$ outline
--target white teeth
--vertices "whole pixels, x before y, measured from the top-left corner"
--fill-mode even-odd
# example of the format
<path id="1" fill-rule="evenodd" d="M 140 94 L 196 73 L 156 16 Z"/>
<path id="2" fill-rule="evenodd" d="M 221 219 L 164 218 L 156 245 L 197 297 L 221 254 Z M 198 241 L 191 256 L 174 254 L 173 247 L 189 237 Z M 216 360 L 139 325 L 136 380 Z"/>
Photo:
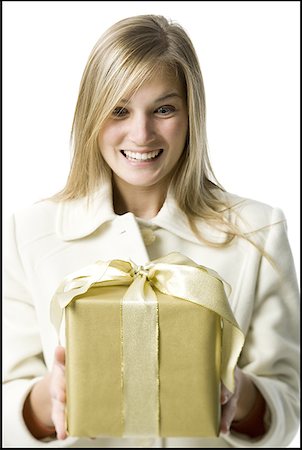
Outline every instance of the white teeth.
<path id="1" fill-rule="evenodd" d="M 123 150 L 123 152 L 126 156 L 128 159 L 135 160 L 149 160 L 155 158 L 159 154 L 161 150 L 156 150 L 151 152 L 143 153 L 134 152 L 127 150 Z"/>

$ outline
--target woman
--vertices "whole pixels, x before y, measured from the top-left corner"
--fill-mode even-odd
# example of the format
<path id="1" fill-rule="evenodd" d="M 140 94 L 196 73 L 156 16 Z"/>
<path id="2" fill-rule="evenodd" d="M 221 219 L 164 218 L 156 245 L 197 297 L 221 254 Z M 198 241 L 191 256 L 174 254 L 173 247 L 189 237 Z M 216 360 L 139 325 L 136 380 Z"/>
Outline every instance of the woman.
<path id="1" fill-rule="evenodd" d="M 8 446 L 46 447 L 51 446 L 82 447 L 238 447 L 287 446 L 295 435 L 298 425 L 298 289 L 293 261 L 286 233 L 286 220 L 280 209 L 226 192 L 215 179 L 207 154 L 204 88 L 198 60 L 189 37 L 179 25 L 170 23 L 162 16 L 134 16 L 114 24 L 100 39 L 92 51 L 83 75 L 72 128 L 74 155 L 67 184 L 62 192 L 11 218 L 6 244 L 5 340 L 7 349 L 4 360 L 4 429 Z M 179 251 L 195 261 L 217 271 L 233 288 L 229 299 L 234 315 L 245 335 L 245 342 L 235 373 L 236 386 L 233 394 L 223 387 L 221 393 L 222 414 L 220 436 L 216 438 L 117 439 L 103 438 L 90 439 L 67 437 L 64 412 L 65 403 L 64 348 L 56 345 L 56 337 L 49 319 L 49 302 L 57 286 L 66 275 L 98 260 L 121 259 L 129 257 L 139 265 L 172 252 Z"/>

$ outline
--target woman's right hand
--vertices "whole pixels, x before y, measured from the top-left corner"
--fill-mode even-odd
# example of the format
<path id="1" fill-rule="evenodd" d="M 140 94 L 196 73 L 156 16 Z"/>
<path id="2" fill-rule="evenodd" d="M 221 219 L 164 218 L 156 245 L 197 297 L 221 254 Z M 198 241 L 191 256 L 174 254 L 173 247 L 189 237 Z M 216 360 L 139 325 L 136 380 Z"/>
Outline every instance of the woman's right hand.
<path id="1" fill-rule="evenodd" d="M 61 346 L 57 346 L 55 350 L 54 358 L 51 371 L 44 376 L 44 378 L 37 382 L 33 387 L 24 404 L 23 413 L 24 420 L 29 430 L 36 439 L 42 439 L 46 437 L 51 436 L 56 433 L 58 439 L 62 440 L 66 438 L 67 434 L 65 416 L 66 391 L 65 374 L 65 349 Z"/>
<path id="2" fill-rule="evenodd" d="M 66 424 L 65 415 L 66 393 L 65 368 L 65 349 L 61 346 L 57 346 L 55 350 L 54 360 L 53 365 L 51 372 L 50 379 L 50 390 L 52 407 L 51 410 L 51 418 L 57 434 L 57 438 L 61 440 L 65 439 L 67 436 Z"/>

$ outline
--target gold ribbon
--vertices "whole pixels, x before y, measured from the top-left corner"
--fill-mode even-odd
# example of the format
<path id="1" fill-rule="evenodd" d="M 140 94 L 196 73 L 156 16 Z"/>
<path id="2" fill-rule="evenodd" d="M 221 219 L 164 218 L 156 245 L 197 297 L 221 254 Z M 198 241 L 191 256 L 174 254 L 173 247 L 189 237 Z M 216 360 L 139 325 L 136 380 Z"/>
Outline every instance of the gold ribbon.
<path id="1" fill-rule="evenodd" d="M 230 391 L 235 391 L 234 370 L 245 338 L 234 317 L 226 296 L 225 289 L 229 292 L 230 288 L 215 271 L 197 264 L 182 254 L 175 252 L 151 262 L 144 266 L 138 266 L 131 261 L 113 260 L 105 262 L 99 261 L 65 277 L 52 298 L 50 308 L 51 320 L 59 336 L 60 326 L 64 309 L 75 297 L 85 293 L 93 286 L 129 286 L 121 302 L 122 322 L 121 336 L 123 357 L 122 368 L 122 378 L 128 381 L 123 385 L 124 401 L 123 409 L 124 429 L 124 436 L 142 435 L 159 436 L 159 387 L 158 364 L 158 307 L 156 290 L 168 295 L 206 307 L 220 316 L 222 327 L 222 345 L 221 380 Z"/>

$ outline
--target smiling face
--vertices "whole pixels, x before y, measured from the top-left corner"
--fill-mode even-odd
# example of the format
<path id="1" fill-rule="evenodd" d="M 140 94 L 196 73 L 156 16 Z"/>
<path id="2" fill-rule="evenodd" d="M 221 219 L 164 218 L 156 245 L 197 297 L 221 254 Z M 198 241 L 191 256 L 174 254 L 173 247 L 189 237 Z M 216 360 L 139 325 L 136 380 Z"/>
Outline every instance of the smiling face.
<path id="1" fill-rule="evenodd" d="M 122 99 L 102 128 L 98 137 L 98 143 L 102 156 L 112 170 L 113 180 L 119 188 L 136 187 L 154 187 L 166 190 L 174 169 L 182 153 L 185 146 L 188 127 L 188 119 L 185 90 L 180 81 L 174 76 L 164 73 L 144 83 L 131 97 Z"/>

